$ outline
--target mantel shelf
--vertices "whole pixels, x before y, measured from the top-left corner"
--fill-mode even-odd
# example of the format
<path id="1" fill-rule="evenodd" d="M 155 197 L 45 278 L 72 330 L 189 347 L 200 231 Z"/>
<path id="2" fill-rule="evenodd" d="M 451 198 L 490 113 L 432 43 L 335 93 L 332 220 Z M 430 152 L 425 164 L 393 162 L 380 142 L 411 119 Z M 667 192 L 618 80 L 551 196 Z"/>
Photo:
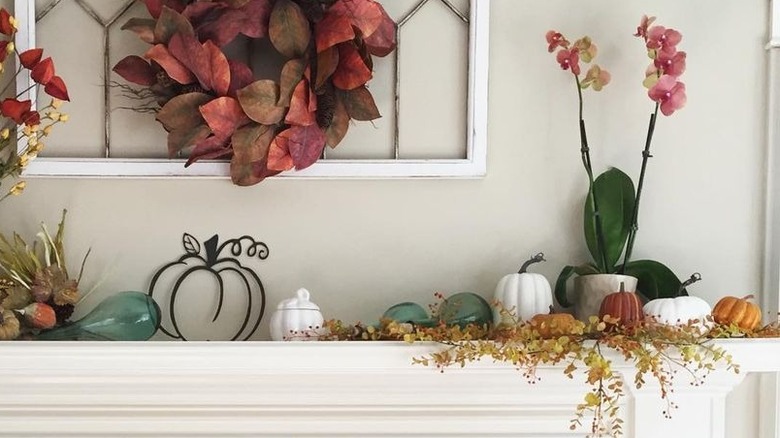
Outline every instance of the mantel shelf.
<path id="1" fill-rule="evenodd" d="M 585 434 L 567 429 L 575 407 L 587 390 L 582 374 L 572 381 L 564 377 L 559 367 L 545 367 L 537 372 L 542 381 L 531 386 L 512 366 L 484 361 L 441 373 L 412 363 L 412 359 L 442 348 L 436 344 L 409 344 L 388 342 L 228 343 L 184 343 L 162 342 L 130 343 L 78 343 L 0 342 L 0 387 L 6 396 L 0 398 L 0 436 L 46 437 L 206 437 L 442 437 L 571 437 Z M 659 400 L 658 390 L 650 385 L 640 391 L 632 390 L 622 408 L 628 438 L 674 437 L 699 438 L 725 438 L 725 398 L 746 373 L 780 371 L 780 340 L 721 340 L 713 342 L 727 349 L 743 372 L 739 375 L 719 369 L 701 387 L 691 387 L 681 378 L 675 387 L 674 401 L 681 406 L 671 421 L 661 417 L 665 404 Z M 632 378 L 634 369 L 616 354 L 609 354 L 617 371 Z"/>

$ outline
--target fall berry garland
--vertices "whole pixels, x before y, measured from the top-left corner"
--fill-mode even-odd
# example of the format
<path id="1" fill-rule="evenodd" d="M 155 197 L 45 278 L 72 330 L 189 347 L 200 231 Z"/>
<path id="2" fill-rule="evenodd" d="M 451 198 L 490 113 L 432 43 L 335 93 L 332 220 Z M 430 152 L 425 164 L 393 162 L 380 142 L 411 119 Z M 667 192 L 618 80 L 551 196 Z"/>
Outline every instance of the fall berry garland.
<path id="1" fill-rule="evenodd" d="M 350 120 L 371 121 L 381 117 L 366 83 L 372 78 L 373 57 L 389 55 L 396 48 L 396 24 L 375 0 L 143 0 L 152 18 L 132 18 L 122 27 L 134 32 L 144 41 L 152 45 L 142 57 L 131 55 L 117 63 L 113 70 L 129 82 L 146 87 L 135 95 L 152 99 L 157 118 L 168 133 L 168 151 L 170 158 L 189 151 L 187 166 L 199 160 L 230 159 L 231 180 L 238 185 L 252 185 L 283 171 L 308 168 L 320 158 L 326 146 L 335 148 L 347 134 Z M 226 46 L 237 39 L 270 40 L 271 46 L 286 59 L 277 79 L 260 78 L 244 61 L 228 55 Z"/>

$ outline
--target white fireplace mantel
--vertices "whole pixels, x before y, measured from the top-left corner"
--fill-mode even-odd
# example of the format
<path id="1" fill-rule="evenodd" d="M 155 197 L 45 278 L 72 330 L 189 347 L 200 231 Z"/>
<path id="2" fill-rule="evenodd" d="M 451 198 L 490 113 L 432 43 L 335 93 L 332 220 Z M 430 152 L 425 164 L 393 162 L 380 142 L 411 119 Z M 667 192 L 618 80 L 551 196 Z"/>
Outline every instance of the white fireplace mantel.
<path id="1" fill-rule="evenodd" d="M 556 366 L 540 370 L 541 383 L 530 385 L 511 367 L 486 361 L 441 372 L 411 363 L 411 358 L 441 348 L 435 344 L 367 343 L 66 343 L 14 342 L 0 345 L 0 436 L 38 437 L 352 437 L 370 438 L 410 437 L 575 437 L 586 433 L 567 429 L 575 404 L 581 401 L 586 388 L 581 376 L 569 381 Z M 673 399 L 680 405 L 672 420 L 663 419 L 657 389 L 651 385 L 628 396 L 623 408 L 627 437 L 725 438 L 725 397 L 747 373 L 780 371 L 780 340 L 717 340 L 743 369 L 740 375 L 722 371 L 715 372 L 702 387 L 691 387 L 680 377 Z M 612 359 L 618 370 L 633 379 L 633 368 L 615 355 Z"/>

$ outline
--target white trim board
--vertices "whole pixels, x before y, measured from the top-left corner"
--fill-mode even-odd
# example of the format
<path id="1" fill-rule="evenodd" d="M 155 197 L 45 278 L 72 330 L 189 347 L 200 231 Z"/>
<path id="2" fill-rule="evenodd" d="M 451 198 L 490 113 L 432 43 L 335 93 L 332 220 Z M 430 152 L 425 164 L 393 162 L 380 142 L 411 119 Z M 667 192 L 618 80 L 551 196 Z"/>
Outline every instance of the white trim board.
<path id="1" fill-rule="evenodd" d="M 306 170 L 283 173 L 280 177 L 289 178 L 482 178 L 487 172 L 488 91 L 490 0 L 470 0 L 470 11 L 468 135 L 465 159 L 440 159 L 418 160 L 407 159 L 365 160 L 321 160 Z M 90 158 L 52 158 L 40 157 L 32 161 L 24 173 L 24 177 L 81 177 L 148 178 L 199 177 L 229 178 L 229 163 L 217 161 L 198 163 L 184 169 L 185 160 L 151 159 Z M 15 0 L 15 14 L 19 21 L 19 31 L 17 45 L 20 51 L 35 46 L 35 0 Z M 17 82 L 17 89 L 25 89 L 33 85 L 29 76 L 21 74 Z M 35 96 L 36 89 L 32 89 L 25 98 Z"/>

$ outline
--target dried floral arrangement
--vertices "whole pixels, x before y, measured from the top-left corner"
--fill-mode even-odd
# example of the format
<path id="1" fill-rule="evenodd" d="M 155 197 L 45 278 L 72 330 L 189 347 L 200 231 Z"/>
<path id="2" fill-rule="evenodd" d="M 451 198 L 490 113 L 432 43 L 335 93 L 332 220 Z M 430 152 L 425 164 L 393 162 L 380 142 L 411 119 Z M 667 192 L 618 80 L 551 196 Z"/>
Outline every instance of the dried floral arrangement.
<path id="1" fill-rule="evenodd" d="M 396 24 L 375 0 L 143 0 L 152 18 L 133 18 L 123 25 L 152 46 L 142 57 L 133 55 L 122 59 L 113 70 L 129 82 L 146 87 L 140 91 L 123 85 L 124 90 L 146 102 L 139 110 L 152 111 L 168 133 L 168 154 L 173 158 L 184 152 L 190 153 L 187 166 L 199 160 L 230 159 L 232 181 L 238 185 L 253 185 L 282 171 L 307 169 L 321 157 L 326 145 L 334 149 L 346 135 L 351 120 L 370 121 L 379 118 L 380 114 L 367 84 L 373 76 L 373 56 L 384 57 L 396 48 Z M 287 60 L 276 79 L 259 78 L 244 60 L 228 55 L 230 43 L 238 39 L 253 40 L 269 39 L 272 47 Z"/>
<path id="2" fill-rule="evenodd" d="M 67 88 L 62 78 L 56 75 L 53 60 L 49 57 L 43 58 L 43 48 L 33 48 L 22 52 L 18 51 L 15 42 L 17 31 L 17 20 L 3 7 L 0 11 L 0 74 L 5 73 L 5 66 L 10 63 L 17 65 L 14 73 L 2 87 L 0 94 L 5 95 L 12 89 L 18 76 L 24 72 L 29 73 L 34 85 L 24 90 L 17 90 L 13 97 L 4 98 L 0 104 L 0 171 L 0 182 L 8 177 L 16 179 L 27 166 L 31 160 L 35 159 L 44 147 L 43 139 L 51 134 L 54 125 L 68 121 L 68 116 L 60 111 L 62 101 L 70 101 Z M 20 100 L 22 96 L 37 85 L 42 86 L 44 92 L 53 99 L 44 108 L 34 109 L 32 100 Z M 0 197 L 0 201 L 8 197 L 20 194 L 26 186 L 26 182 L 18 180 L 6 193 Z M 24 147 L 16 146 L 24 143 Z"/>
<path id="3" fill-rule="evenodd" d="M 41 224 L 41 230 L 37 235 L 37 241 L 31 246 L 15 232 L 10 239 L 0 233 L 0 340 L 9 340 L 33 337 L 41 331 L 61 326 L 67 322 L 80 298 L 79 284 L 88 253 L 82 262 L 78 277 L 72 277 L 67 269 L 64 245 L 65 219 L 66 211 L 63 211 L 62 219 L 58 226 L 56 234 L 52 236 L 45 224 Z"/>
<path id="4" fill-rule="evenodd" d="M 650 379 L 654 379 L 660 387 L 660 395 L 667 405 L 664 415 L 670 418 L 676 406 L 672 399 L 674 383 L 678 371 L 687 374 L 693 386 L 702 384 L 719 363 L 729 371 L 739 373 L 739 367 L 725 350 L 713 344 L 713 339 L 739 337 L 780 337 L 780 326 L 777 322 L 755 329 L 745 329 L 736 322 L 719 318 L 717 312 L 706 321 L 691 320 L 684 324 L 663 324 L 650 317 L 627 325 L 612 316 L 593 317 L 586 323 L 578 321 L 568 314 L 540 314 L 527 321 L 518 321 L 512 312 L 505 311 L 504 321 L 512 321 L 501 326 L 466 324 L 446 324 L 442 318 L 441 323 L 432 327 L 384 319 L 377 325 L 349 324 L 336 320 L 325 321 L 324 327 L 327 336 L 319 335 L 319 340 L 342 341 L 378 341 L 435 342 L 444 346 L 441 350 L 424 357 L 413 358 L 413 363 L 437 368 L 442 371 L 451 366 L 463 366 L 487 358 L 516 367 L 530 384 L 541 380 L 536 373 L 539 366 L 562 365 L 564 375 L 573 380 L 581 372 L 590 389 L 577 407 L 570 425 L 573 431 L 585 425 L 591 436 L 622 436 L 623 421 L 619 415 L 620 402 L 626 394 L 624 380 L 613 370 L 613 363 L 604 352 L 613 351 L 637 368 L 632 385 L 639 389 Z M 434 316 L 446 298 L 437 292 L 438 303 L 431 306 Z M 585 418 L 592 418 L 592 422 L 584 425 Z"/>

